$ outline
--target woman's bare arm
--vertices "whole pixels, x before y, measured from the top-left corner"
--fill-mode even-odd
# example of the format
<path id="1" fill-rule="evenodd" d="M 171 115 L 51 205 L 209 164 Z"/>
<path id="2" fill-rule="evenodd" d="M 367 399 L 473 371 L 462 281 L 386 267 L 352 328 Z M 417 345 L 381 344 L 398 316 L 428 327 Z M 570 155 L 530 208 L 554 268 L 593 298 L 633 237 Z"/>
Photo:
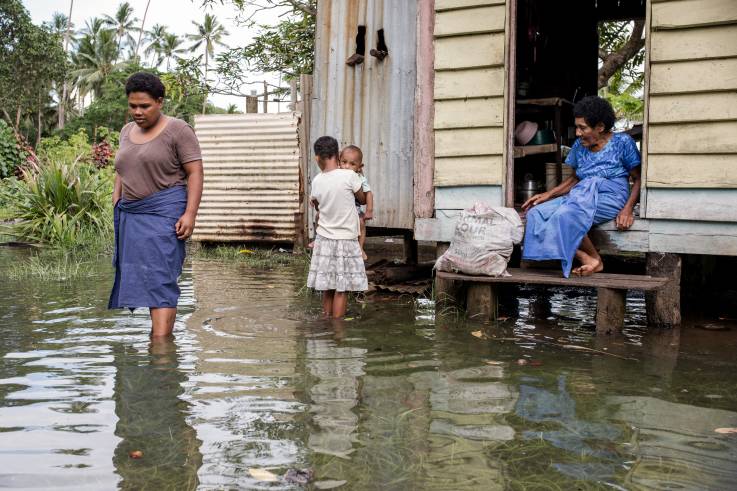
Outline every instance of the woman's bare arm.
<path id="1" fill-rule="evenodd" d="M 114 183 L 112 197 L 113 205 L 115 205 L 122 196 L 122 182 L 117 172 L 114 175 Z"/>
<path id="2" fill-rule="evenodd" d="M 522 205 L 522 209 L 526 210 L 531 207 L 545 202 L 568 193 L 579 181 L 579 180 L 574 174 L 566 179 L 560 184 L 551 190 L 544 193 L 540 193 L 535 195 L 530 198 Z"/>
<path id="3" fill-rule="evenodd" d="M 625 230 L 630 228 L 634 222 L 634 207 L 640 199 L 641 179 L 641 167 L 639 166 L 630 171 L 630 175 L 634 181 L 630 193 L 630 195 L 622 210 L 620 211 L 615 220 L 615 224 L 619 230 Z"/>
<path id="4" fill-rule="evenodd" d="M 184 214 L 180 217 L 175 226 L 177 237 L 181 240 L 185 240 L 191 236 L 194 228 L 197 212 L 200 204 L 203 186 L 204 175 L 201 159 L 184 164 L 183 167 L 187 176 L 187 205 Z"/>

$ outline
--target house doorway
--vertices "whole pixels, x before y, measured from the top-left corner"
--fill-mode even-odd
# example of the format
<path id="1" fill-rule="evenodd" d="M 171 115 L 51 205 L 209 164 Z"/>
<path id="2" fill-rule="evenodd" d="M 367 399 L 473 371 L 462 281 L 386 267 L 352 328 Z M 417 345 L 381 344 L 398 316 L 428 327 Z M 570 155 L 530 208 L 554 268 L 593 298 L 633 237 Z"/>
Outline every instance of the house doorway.
<path id="1" fill-rule="evenodd" d="M 570 167 L 562 165 L 567 150 L 576 140 L 572 105 L 582 98 L 599 92 L 600 69 L 606 61 L 606 49 L 615 49 L 607 35 L 613 26 L 604 23 L 615 23 L 620 32 L 612 32 L 626 41 L 628 34 L 641 40 L 639 50 L 643 46 L 642 36 L 637 37 L 633 29 L 644 26 L 646 11 L 646 0 L 560 0 L 553 2 L 546 0 L 516 0 L 510 11 L 511 20 L 509 74 L 508 143 L 505 199 L 507 206 L 519 208 L 527 197 L 555 186 L 569 175 Z"/>

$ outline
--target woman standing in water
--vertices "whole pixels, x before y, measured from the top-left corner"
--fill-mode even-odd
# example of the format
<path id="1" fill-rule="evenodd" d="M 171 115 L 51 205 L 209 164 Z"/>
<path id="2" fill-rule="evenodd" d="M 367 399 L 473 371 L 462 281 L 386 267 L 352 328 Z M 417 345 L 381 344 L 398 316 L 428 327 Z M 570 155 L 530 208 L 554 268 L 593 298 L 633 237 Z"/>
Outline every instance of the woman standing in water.
<path id="1" fill-rule="evenodd" d="M 116 269 L 115 280 L 108 307 L 112 309 L 149 307 L 152 324 L 151 337 L 168 336 L 172 334 L 180 291 L 177 283 L 185 256 L 185 242 L 192 234 L 202 193 L 203 171 L 199 144 L 193 129 L 184 121 L 164 115 L 161 111 L 166 91 L 159 78 L 152 74 L 140 72 L 128 78 L 125 88 L 132 122 L 123 127 L 120 134 L 120 146 L 115 159 L 115 181 L 113 194 L 115 235 L 115 250 L 113 262 Z"/>

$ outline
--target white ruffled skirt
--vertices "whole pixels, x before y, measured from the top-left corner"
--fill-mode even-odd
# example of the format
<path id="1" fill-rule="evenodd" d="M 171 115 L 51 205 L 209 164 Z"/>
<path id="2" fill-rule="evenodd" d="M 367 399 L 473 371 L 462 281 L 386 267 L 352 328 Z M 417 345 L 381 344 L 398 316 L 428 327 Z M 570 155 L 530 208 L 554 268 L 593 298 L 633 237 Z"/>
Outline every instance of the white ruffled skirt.
<path id="1" fill-rule="evenodd" d="M 360 246 L 357 239 L 330 239 L 317 235 L 315 239 L 307 282 L 308 287 L 319 291 L 334 290 L 339 292 L 358 291 L 367 291 L 368 285 L 364 263 Z"/>

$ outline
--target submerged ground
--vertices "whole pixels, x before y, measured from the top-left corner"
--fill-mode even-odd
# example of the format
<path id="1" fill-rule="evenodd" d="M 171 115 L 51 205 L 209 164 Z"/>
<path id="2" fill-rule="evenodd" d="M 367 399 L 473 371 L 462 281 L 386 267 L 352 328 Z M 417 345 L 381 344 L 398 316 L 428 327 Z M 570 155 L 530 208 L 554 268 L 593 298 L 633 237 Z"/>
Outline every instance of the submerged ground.
<path id="1" fill-rule="evenodd" d="M 548 304 L 540 290 L 509 291 L 503 321 L 490 325 L 460 322 L 452 312 L 436 317 L 432 301 L 405 297 L 375 297 L 353 304 L 347 320 L 338 324 L 319 320 L 319 300 L 303 292 L 303 271 L 284 266 L 269 270 L 210 260 L 189 260 L 182 281 L 182 306 L 174 342 L 149 344 L 147 313 L 105 310 L 111 278 L 109 266 L 102 261 L 92 277 L 81 280 L 44 282 L 7 278 L 2 271 L 25 252 L 0 247 L 0 487 L 44 489 L 298 489 L 299 469 L 314 474 L 308 488 L 369 489 L 729 489 L 737 480 L 737 435 L 714 430 L 737 427 L 737 323 L 727 319 L 716 321 L 691 320 L 679 330 L 645 330 L 643 298 L 629 298 L 626 335 L 616 339 L 593 338 L 594 292 L 555 290 Z"/>

